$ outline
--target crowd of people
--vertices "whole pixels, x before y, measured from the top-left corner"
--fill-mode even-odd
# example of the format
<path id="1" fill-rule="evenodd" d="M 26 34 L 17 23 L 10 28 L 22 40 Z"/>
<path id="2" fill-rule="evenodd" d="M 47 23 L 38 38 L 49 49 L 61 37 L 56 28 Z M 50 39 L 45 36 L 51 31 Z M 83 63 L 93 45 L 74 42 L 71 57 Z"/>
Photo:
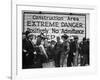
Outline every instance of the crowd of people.
<path id="1" fill-rule="evenodd" d="M 56 41 L 54 40 L 49 41 L 47 37 L 42 33 L 39 33 L 41 34 L 37 36 L 36 43 L 33 42 L 33 33 L 32 33 L 28 31 L 27 31 L 23 33 L 22 34 L 22 67 L 23 69 L 32 68 L 43 68 L 43 64 L 46 64 L 50 62 L 50 61 L 54 61 L 54 66 L 57 67 L 64 67 L 65 64 L 67 67 L 80 66 L 85 66 L 89 65 L 89 39 L 85 39 L 87 38 L 85 36 L 81 42 L 77 41 L 79 40 L 78 37 L 79 36 L 73 36 L 69 37 L 67 34 L 63 34 L 60 39 L 59 35 L 56 39 Z M 63 42 L 60 41 L 62 40 Z M 66 59 L 66 63 L 65 61 Z"/>

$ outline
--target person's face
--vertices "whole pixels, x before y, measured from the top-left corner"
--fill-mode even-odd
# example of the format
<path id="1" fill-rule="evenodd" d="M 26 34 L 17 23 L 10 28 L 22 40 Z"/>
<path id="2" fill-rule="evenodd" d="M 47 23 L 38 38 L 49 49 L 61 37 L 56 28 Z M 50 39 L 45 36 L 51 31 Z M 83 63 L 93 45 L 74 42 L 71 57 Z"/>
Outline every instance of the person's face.
<path id="1" fill-rule="evenodd" d="M 43 40 L 46 42 L 44 43 L 48 43 L 48 40 L 47 39 Z"/>
<path id="2" fill-rule="evenodd" d="M 22 36 L 22 40 L 23 39 L 26 37 L 24 33 Z"/>
<path id="3" fill-rule="evenodd" d="M 70 42 L 73 42 L 73 39 L 70 39 Z"/>
<path id="4" fill-rule="evenodd" d="M 30 36 L 29 39 L 32 40 L 33 40 L 33 36 Z"/>
<path id="5" fill-rule="evenodd" d="M 60 37 L 57 37 L 57 41 L 60 41 Z"/>
<path id="6" fill-rule="evenodd" d="M 51 45 L 49 41 L 48 46 L 50 46 Z"/>
<path id="7" fill-rule="evenodd" d="M 44 45 L 44 40 L 41 40 L 41 44 Z"/>
<path id="8" fill-rule="evenodd" d="M 73 40 L 76 42 L 78 42 L 78 39 Z"/>
<path id="9" fill-rule="evenodd" d="M 27 28 L 27 31 L 30 31 L 30 28 Z"/>
<path id="10" fill-rule="evenodd" d="M 45 38 L 44 43 L 47 47 L 48 43 L 48 40 L 46 39 Z"/>
<path id="11" fill-rule="evenodd" d="M 62 36 L 63 43 L 65 40 Z"/>
<path id="12" fill-rule="evenodd" d="M 51 47 L 54 47 L 54 43 L 52 41 L 51 43 Z"/>
<path id="13" fill-rule="evenodd" d="M 37 40 L 40 41 L 42 39 L 39 37 L 37 37 Z"/>

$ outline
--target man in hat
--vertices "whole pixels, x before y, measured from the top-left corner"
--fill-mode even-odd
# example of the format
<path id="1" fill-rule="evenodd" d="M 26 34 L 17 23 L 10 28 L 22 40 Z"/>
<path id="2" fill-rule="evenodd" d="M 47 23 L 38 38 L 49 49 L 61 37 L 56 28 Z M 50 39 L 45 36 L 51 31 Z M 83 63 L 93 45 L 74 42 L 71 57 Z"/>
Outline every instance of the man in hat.
<path id="1" fill-rule="evenodd" d="M 32 67 L 34 63 L 33 61 L 34 57 L 34 53 L 33 55 L 34 51 L 34 46 L 32 41 L 33 37 L 33 35 L 32 34 L 27 32 L 26 34 L 26 38 L 24 39 L 23 39 L 22 44 L 22 48 L 23 56 L 22 54 L 23 61 L 22 62 L 23 66 L 22 64 L 23 68 L 32 68 Z"/>
<path id="2" fill-rule="evenodd" d="M 72 35 L 70 38 L 70 49 L 67 60 L 67 67 L 71 67 L 73 65 L 73 61 L 74 55 L 73 56 L 74 50 L 74 46 L 75 48 L 74 43 L 74 39 Z"/>
<path id="3" fill-rule="evenodd" d="M 35 50 L 37 54 L 36 55 L 36 62 L 37 60 L 36 67 L 38 68 L 42 68 L 44 63 L 46 63 L 48 58 L 48 56 L 45 49 L 44 45 L 45 41 L 44 40 L 46 39 L 44 35 L 43 37 L 43 34 L 41 34 L 37 36 L 36 49 L 37 50 Z"/>
<path id="4" fill-rule="evenodd" d="M 68 39 L 68 35 L 65 34 L 61 36 L 62 40 L 63 40 L 62 47 L 61 60 L 61 66 L 63 67 L 65 59 L 67 58 L 67 54 L 69 53 L 70 49 L 70 47 Z M 66 64 L 67 66 L 67 63 Z"/>
<path id="5" fill-rule="evenodd" d="M 80 48 L 81 50 L 80 49 L 81 61 L 81 66 L 89 65 L 89 41 L 84 37 L 82 42 L 80 44 Z"/>

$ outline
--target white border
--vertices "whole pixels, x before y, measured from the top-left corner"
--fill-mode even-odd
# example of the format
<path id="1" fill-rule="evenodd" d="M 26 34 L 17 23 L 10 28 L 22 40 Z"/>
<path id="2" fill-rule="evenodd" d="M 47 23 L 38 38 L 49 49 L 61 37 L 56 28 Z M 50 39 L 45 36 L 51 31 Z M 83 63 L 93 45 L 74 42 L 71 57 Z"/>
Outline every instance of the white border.
<path id="1" fill-rule="evenodd" d="M 94 36 L 96 35 L 95 31 L 96 31 L 94 26 L 95 26 L 96 17 L 95 10 L 94 8 L 90 8 L 86 9 L 86 7 L 81 8 L 83 9 L 78 9 L 81 7 L 77 7 L 75 10 L 74 7 L 72 9 L 71 6 L 67 7 L 69 6 L 54 7 L 54 6 L 49 7 L 51 6 L 45 6 L 41 7 L 43 6 L 30 5 L 29 7 L 29 3 L 27 7 L 24 3 L 24 7 L 23 4 L 13 4 L 12 15 L 12 79 L 24 80 L 30 78 L 37 78 L 41 77 L 39 78 L 47 77 L 60 76 L 64 76 L 68 75 L 66 76 L 75 75 L 83 75 L 92 74 L 96 72 L 96 67 L 97 69 L 96 62 L 96 54 L 95 54 L 96 52 L 95 45 L 96 47 L 95 42 L 95 38 Z M 90 13 L 90 27 L 91 25 L 90 32 L 90 41 L 91 43 L 90 52 L 91 50 L 90 54 L 91 54 L 90 58 L 91 66 L 87 67 L 76 67 L 72 68 L 74 67 L 68 68 L 56 68 L 40 69 L 36 69 L 22 70 L 21 67 L 21 45 L 22 41 L 21 39 L 22 29 L 21 31 L 22 27 L 22 10 L 32 10 L 43 11 L 64 12 L 74 12 L 79 13 L 77 12 L 82 13 Z M 68 8 L 70 7 L 70 9 Z M 16 14 L 17 13 L 19 14 Z"/>

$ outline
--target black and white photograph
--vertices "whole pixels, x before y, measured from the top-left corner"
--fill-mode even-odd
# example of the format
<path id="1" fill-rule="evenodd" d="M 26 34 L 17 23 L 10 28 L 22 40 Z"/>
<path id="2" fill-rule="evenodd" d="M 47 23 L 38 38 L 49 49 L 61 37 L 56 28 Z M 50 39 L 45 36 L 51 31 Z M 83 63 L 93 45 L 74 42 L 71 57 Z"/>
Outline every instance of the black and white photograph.
<path id="1" fill-rule="evenodd" d="M 91 53 L 90 52 L 90 46 L 89 25 L 89 18 L 90 14 L 88 13 L 79 13 L 59 12 L 41 11 L 27 10 L 23 10 L 22 13 L 22 69 L 30 69 L 49 68 L 59 68 L 66 67 L 64 68 L 73 67 L 85 67 L 90 66 L 90 57 Z"/>
<path id="2" fill-rule="evenodd" d="M 57 78 L 57 80 L 61 77 L 60 79 L 66 78 L 67 79 L 74 78 L 73 76 L 77 77 L 80 79 L 84 79 L 83 76 L 88 76 L 86 75 L 94 74 L 97 70 L 97 66 L 96 62 L 97 57 L 96 50 L 96 22 L 96 11 L 95 7 L 89 6 L 82 6 L 62 4 L 49 4 L 51 3 L 44 4 L 40 3 L 38 4 L 25 2 L 21 1 L 23 2 L 15 2 L 11 4 L 13 4 L 12 13 L 12 43 L 11 66 L 11 70 L 12 80 L 33 80 L 33 79 L 37 80 L 41 79 L 45 80 L 50 78 L 50 80 Z M 82 76 L 82 78 L 79 77 Z"/>
<path id="3" fill-rule="evenodd" d="M 100 80 L 100 49 L 99 51 L 100 43 L 100 11 L 100 0 L 1 0 L 0 5 L 1 10 L 0 17 L 1 22 L 0 27 L 1 38 L 0 41 L 0 54 L 0 80 Z"/>

